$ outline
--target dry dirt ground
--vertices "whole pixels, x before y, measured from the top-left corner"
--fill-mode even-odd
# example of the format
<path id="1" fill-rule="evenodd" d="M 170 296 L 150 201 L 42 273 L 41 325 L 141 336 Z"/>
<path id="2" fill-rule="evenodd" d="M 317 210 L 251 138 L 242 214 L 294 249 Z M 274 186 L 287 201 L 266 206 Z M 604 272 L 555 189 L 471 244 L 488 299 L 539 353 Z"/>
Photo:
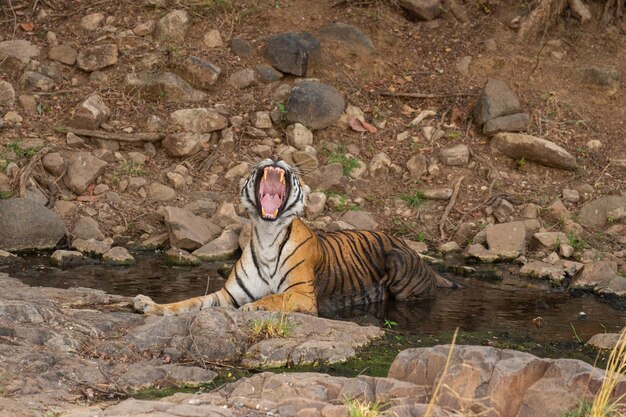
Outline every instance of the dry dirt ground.
<path id="1" fill-rule="evenodd" d="M 169 11 L 184 7 L 194 19 L 186 41 L 180 46 L 160 47 L 147 38 L 134 38 L 123 41 L 134 46 L 127 52 L 122 51 L 118 63 L 105 69 L 109 81 L 96 85 L 77 67 L 67 68 L 57 92 L 36 95 L 41 105 L 35 115 L 16 110 L 24 117 L 22 126 L 0 129 L 0 145 L 37 136 L 59 149 L 65 148 L 65 136 L 53 130 L 66 124 L 75 105 L 96 90 L 113 111 L 109 122 L 118 130 L 131 126 L 135 132 L 144 132 L 148 115 L 156 115 L 164 119 L 182 106 L 161 101 L 145 101 L 122 88 L 125 75 L 145 68 L 144 58 L 156 53 L 158 66 L 169 67 L 191 54 L 217 64 L 222 70 L 222 78 L 210 92 L 206 108 L 222 102 L 234 116 L 277 108 L 271 93 L 276 85 L 259 84 L 239 92 L 223 81 L 235 71 L 261 63 L 264 40 L 272 34 L 294 31 L 314 32 L 333 21 L 353 24 L 372 38 L 377 52 L 371 56 L 335 43 L 323 42 L 321 63 L 312 75 L 344 92 L 347 101 L 365 111 L 366 119 L 380 127 L 376 133 L 360 133 L 333 127 L 314 132 L 321 166 L 326 161 L 325 142 L 348 147 L 367 163 L 377 152 L 386 152 L 401 167 L 417 151 L 433 157 L 439 149 L 463 143 L 496 167 L 503 176 L 493 186 L 492 192 L 504 192 L 544 207 L 560 196 L 561 190 L 589 182 L 600 195 L 624 191 L 626 170 L 609 164 L 609 158 L 626 158 L 626 101 L 623 87 L 613 97 L 578 82 L 576 69 L 589 65 L 613 65 L 626 74 L 626 24 L 622 21 L 606 28 L 594 22 L 583 25 L 567 10 L 555 26 L 545 29 L 543 36 L 519 43 L 510 21 L 529 12 L 533 2 L 510 0 L 459 1 L 469 19 L 463 24 L 445 10 L 441 17 L 431 22 L 414 21 L 392 1 L 228 0 L 99 1 L 83 0 L 5 0 L 2 4 L 0 31 L 4 39 L 25 38 L 43 47 L 42 57 L 47 51 L 47 32 L 54 31 L 60 43 L 71 43 L 77 48 L 102 42 L 105 36 L 115 39 L 115 34 L 102 31 L 87 32 L 80 27 L 80 18 L 95 12 L 103 12 L 113 27 L 131 29 L 141 22 L 157 20 Z M 491 184 L 488 164 L 473 159 L 475 163 L 463 168 L 440 166 L 440 174 L 415 180 L 407 172 L 370 180 L 363 208 L 372 213 L 383 228 L 415 237 L 424 230 L 426 239 L 434 243 L 440 240 L 438 224 L 445 203 L 427 201 L 407 219 L 395 215 L 397 196 L 430 187 L 452 187 L 460 176 L 466 176 L 447 227 L 448 236 L 459 219 L 476 220 L 485 217 L 480 209 L 464 214 L 487 198 Z M 530 133 L 554 141 L 578 158 L 579 171 L 563 171 L 495 155 L 470 118 L 476 98 L 489 76 L 505 80 L 518 93 L 524 109 L 532 114 Z M 195 192 L 208 190 L 236 194 L 236 184 L 222 179 L 209 185 L 209 176 L 243 161 L 252 162 L 260 159 L 248 151 L 253 140 L 238 133 L 235 154 L 221 155 L 210 171 L 201 171 L 199 159 L 185 161 L 193 169 L 194 183 L 175 203 L 182 206 Z M 121 208 L 130 225 L 126 238 L 141 233 L 143 223 L 159 224 L 159 216 L 149 214 L 153 207 L 126 193 Z M 429 142 L 417 128 L 410 133 L 419 139 L 397 142 L 396 135 L 410 129 L 409 123 L 422 110 L 435 110 L 437 115 L 427 122 L 446 131 L 444 137 Z M 144 167 L 146 179 L 163 181 L 163 170 L 176 162 L 160 151 Z M 250 41 L 254 49 L 251 55 L 237 58 L 227 45 L 235 36 Z M 218 28 L 226 45 L 222 48 L 206 49 L 201 41 L 205 33 Z M 438 93 L 435 99 L 412 99 L 384 96 L 384 92 Z M 464 74 L 457 69 L 460 59 L 471 56 L 469 68 Z M 598 150 L 587 149 L 586 143 L 594 138 L 603 144 Z M 589 2 L 596 16 L 601 13 L 602 3 Z M 102 178 L 115 190 L 115 177 Z M 27 32 L 19 23 L 34 23 L 32 30 Z M 46 18 L 36 18 L 43 8 L 49 13 Z"/>

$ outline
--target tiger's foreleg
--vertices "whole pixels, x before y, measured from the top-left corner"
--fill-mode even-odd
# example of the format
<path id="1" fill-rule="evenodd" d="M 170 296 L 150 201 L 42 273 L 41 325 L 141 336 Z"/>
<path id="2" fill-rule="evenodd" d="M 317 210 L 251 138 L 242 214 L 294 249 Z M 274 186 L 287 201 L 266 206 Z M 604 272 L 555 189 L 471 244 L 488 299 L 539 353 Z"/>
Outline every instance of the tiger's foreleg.
<path id="1" fill-rule="evenodd" d="M 293 274 L 294 278 L 286 279 L 284 284 L 279 287 L 280 293 L 266 296 L 256 301 L 244 305 L 241 309 L 248 310 L 258 310 L 288 312 L 300 312 L 312 315 L 318 315 L 316 291 L 314 285 L 314 273 L 312 268 L 301 267 L 300 270 L 294 270 Z"/>
<path id="2" fill-rule="evenodd" d="M 167 304 L 160 304 L 156 303 L 149 297 L 143 295 L 139 295 L 134 298 L 134 309 L 139 312 L 149 315 L 177 315 L 192 312 L 196 312 L 207 307 L 225 305 L 223 306 L 233 305 L 232 301 L 224 289 L 214 293 L 203 296 L 196 297 L 181 301 Z"/>

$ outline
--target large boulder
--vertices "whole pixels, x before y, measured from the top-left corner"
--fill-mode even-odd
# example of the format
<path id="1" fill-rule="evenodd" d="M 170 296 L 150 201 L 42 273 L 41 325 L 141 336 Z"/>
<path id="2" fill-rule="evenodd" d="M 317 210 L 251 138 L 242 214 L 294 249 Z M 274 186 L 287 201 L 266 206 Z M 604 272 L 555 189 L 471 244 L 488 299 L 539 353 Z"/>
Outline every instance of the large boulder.
<path id="1" fill-rule="evenodd" d="M 268 39 L 264 52 L 264 56 L 270 63 L 274 67 L 280 71 L 298 76 L 306 76 L 310 73 L 310 69 L 316 64 L 320 57 L 320 42 L 311 33 L 305 32 L 299 33 L 285 33 L 276 35 Z"/>
<path id="2" fill-rule="evenodd" d="M 485 229 L 487 242 L 489 249 L 497 254 L 500 258 L 513 259 L 521 255 L 525 254 L 526 227 L 523 221 L 516 221 L 514 222 L 503 223 L 490 226 Z"/>
<path id="3" fill-rule="evenodd" d="M 563 148 L 548 140 L 541 138 L 529 135 L 514 133 L 499 133 L 490 141 L 491 147 L 514 159 L 518 160 L 522 159 L 555 168 L 573 170 L 577 169 L 577 165 L 576 158 L 569 153 Z"/>
<path id="4" fill-rule="evenodd" d="M 0 249 L 8 251 L 39 250 L 54 248 L 59 241 L 66 235 L 66 228 L 64 222 L 57 214 L 41 205 L 25 198 L 15 198 L 7 200 L 0 200 Z"/>
<path id="5" fill-rule="evenodd" d="M 334 88 L 318 81 L 310 80 L 306 80 L 297 84 L 292 90 L 286 103 L 287 121 L 294 123 L 300 123 L 312 129 L 321 129 L 330 126 L 340 117 L 344 110 L 345 106 L 345 101 L 342 94 Z"/>
<path id="6" fill-rule="evenodd" d="M 593 263 L 587 264 L 581 269 L 580 269 L 572 279 L 570 287 L 571 290 L 588 290 L 599 294 L 616 295 L 621 297 L 626 296 L 626 278 L 619 274 L 616 261 L 599 261 Z"/>
<path id="7" fill-rule="evenodd" d="M 96 180 L 104 171 L 108 164 L 88 152 L 78 152 L 69 156 L 68 161 L 67 170 L 64 179 L 65 185 L 73 192 L 78 195 L 82 195 L 86 190 L 89 185 L 93 184 Z"/>
<path id="8" fill-rule="evenodd" d="M 216 238 L 220 234 L 221 229 L 206 219 L 195 215 L 187 210 L 175 207 L 165 207 L 162 210 L 166 227 L 169 233 L 170 243 L 171 247 L 189 250 L 194 250 L 199 248 L 206 243 Z"/>
<path id="9" fill-rule="evenodd" d="M 626 197 L 620 196 L 604 196 L 585 204 L 581 209 L 578 215 L 578 221 L 584 225 L 595 228 L 602 228 L 606 226 L 609 221 L 609 213 L 617 209 L 621 209 L 626 210 Z"/>
<path id="10" fill-rule="evenodd" d="M 509 115 L 520 112 L 521 108 L 519 100 L 516 95 L 506 82 L 495 79 L 489 79 L 483 89 L 474 109 L 474 118 L 477 124 L 481 126 L 488 121 L 497 117 Z"/>

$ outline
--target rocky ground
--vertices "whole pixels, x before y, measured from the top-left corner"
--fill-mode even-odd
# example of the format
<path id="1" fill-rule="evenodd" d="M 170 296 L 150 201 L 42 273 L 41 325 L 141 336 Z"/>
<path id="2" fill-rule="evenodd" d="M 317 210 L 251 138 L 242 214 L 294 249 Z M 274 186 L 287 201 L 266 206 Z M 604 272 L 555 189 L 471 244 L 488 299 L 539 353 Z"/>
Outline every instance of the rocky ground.
<path id="1" fill-rule="evenodd" d="M 356 350 L 382 335 L 382 329 L 294 313 L 284 317 L 290 329 L 286 337 L 266 338 L 254 329 L 256 324 L 271 317 L 267 312 L 243 312 L 233 309 L 206 309 L 197 314 L 165 317 L 148 317 L 131 312 L 132 300 L 91 289 L 58 289 L 30 287 L 0 273 L 0 415 L 13 417 L 45 415 L 74 416 L 139 416 L 160 415 L 183 416 L 295 415 L 302 416 L 345 416 L 351 406 L 377 404 L 400 416 L 423 415 L 437 381 L 441 379 L 444 384 L 432 416 L 484 415 L 485 411 L 501 416 L 561 416 L 564 410 L 576 408 L 580 400 L 593 398 L 602 382 L 603 371 L 581 361 L 568 359 L 542 359 L 526 353 L 479 346 L 455 346 L 448 370 L 444 371 L 449 346 L 405 350 L 396 357 L 386 377 L 358 376 L 354 378 L 336 377 L 318 373 L 262 373 L 240 379 L 209 393 L 177 394 L 158 400 L 124 399 L 130 396 L 146 397 L 146 390 L 158 391 L 182 385 L 209 387 L 218 375 L 214 370 L 221 369 L 222 382 L 234 379 L 224 370 L 251 369 L 291 365 L 342 362 L 354 356 Z M 615 395 L 626 390 L 621 381 Z"/>
<path id="2" fill-rule="evenodd" d="M 548 280 L 552 286 L 568 291 L 592 291 L 607 298 L 626 295 L 625 105 L 622 80 L 626 66 L 624 21 L 601 23 L 602 3 L 590 2 L 591 21 L 568 9 L 535 38 L 524 29 L 533 15 L 524 1 L 416 1 L 378 2 L 279 0 L 157 0 L 108 2 L 61 0 L 34 1 L 14 0 L 2 5 L 0 38 L 0 265 L 19 263 L 21 251 L 57 248 L 49 261 L 62 268 L 94 260 L 131 266 L 132 251 L 162 248 L 172 264 L 191 264 L 233 256 L 245 242 L 246 221 L 236 196 L 239 181 L 259 159 L 275 154 L 300 168 L 311 191 L 305 218 L 314 229 L 380 228 L 411 240 L 417 250 L 468 262 L 514 262 L 522 275 Z M 34 374 L 21 385 L 1 383 L 7 394 L 36 399 L 45 390 L 56 401 L 94 396 L 102 390 L 117 393 L 165 377 L 187 382 L 210 379 L 205 367 L 179 367 L 176 360 L 190 360 L 191 325 L 202 320 L 202 314 L 192 320 L 152 323 L 123 309 L 128 300 L 92 291 L 26 290 L 13 281 L 5 281 L 22 289 L 4 303 L 2 345 L 13 375 Z M 163 356 L 153 355 L 148 347 L 127 351 L 127 364 L 109 363 L 106 352 L 125 350 L 133 331 L 150 325 L 176 333 L 156 343 L 170 350 Z M 148 413 L 180 403 L 230 408 L 232 391 L 227 390 L 206 398 L 184 397 L 145 406 Z M 242 354 L 251 348 L 239 325 L 250 318 L 223 311 L 223 323 L 235 323 L 233 349 Z M 312 355 L 305 342 L 297 341 L 278 351 L 286 357 Z M 343 359 L 364 342 L 360 333 L 335 352 Z M 259 348 L 250 358 L 258 365 L 284 362 Z M 345 331 L 325 322 L 326 350 Z M 78 351 L 87 373 L 68 373 Z M 336 405 L 336 391 L 324 397 L 302 396 Z M 50 301 L 33 305 L 21 291 Z M 318 403 L 302 413 L 327 415 Z M 99 352 L 92 336 L 106 340 Z M 548 365 L 537 358 L 541 376 Z M 60 377 L 65 381 L 55 388 L 47 387 Z M 257 376 L 259 385 L 268 382 L 267 376 Z M 55 330 L 39 328 L 49 321 Z M 311 388 L 322 383 L 312 376 Z M 33 354 L 32 344 L 45 350 Z"/>

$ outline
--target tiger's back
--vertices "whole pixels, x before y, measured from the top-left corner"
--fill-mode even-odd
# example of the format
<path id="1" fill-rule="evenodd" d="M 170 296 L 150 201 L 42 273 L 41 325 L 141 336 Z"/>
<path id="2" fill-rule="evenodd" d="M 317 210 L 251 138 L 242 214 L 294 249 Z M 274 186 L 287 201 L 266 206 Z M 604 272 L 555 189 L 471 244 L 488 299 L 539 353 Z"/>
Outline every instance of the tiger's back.
<path id="1" fill-rule="evenodd" d="M 429 266 L 425 265 L 419 256 L 400 239 L 384 233 L 360 230 L 347 230 L 317 235 L 318 243 L 318 260 L 315 266 L 315 285 L 318 301 L 318 308 L 326 310 L 382 301 L 391 295 L 396 299 L 404 301 L 408 300 L 432 297 L 435 293 L 439 276 Z"/>

